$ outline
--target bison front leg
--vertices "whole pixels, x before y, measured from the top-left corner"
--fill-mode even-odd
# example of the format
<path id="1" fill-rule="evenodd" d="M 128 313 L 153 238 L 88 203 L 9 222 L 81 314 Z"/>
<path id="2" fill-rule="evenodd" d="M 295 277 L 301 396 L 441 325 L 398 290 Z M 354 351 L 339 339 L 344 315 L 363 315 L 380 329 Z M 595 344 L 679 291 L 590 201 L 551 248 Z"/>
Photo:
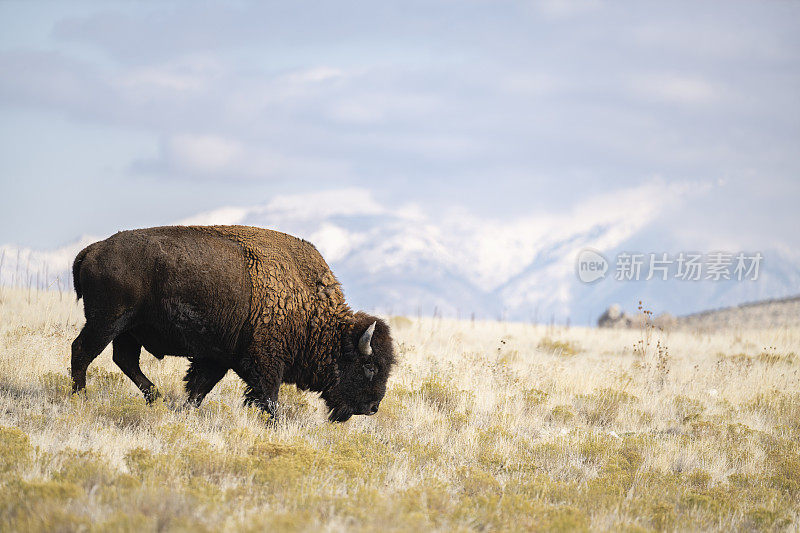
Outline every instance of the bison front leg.
<path id="1" fill-rule="evenodd" d="M 245 359 L 238 368 L 234 369 L 247 385 L 244 404 L 257 406 L 270 414 L 273 420 L 277 420 L 277 402 L 279 390 L 283 379 L 283 364 L 267 365 L 257 359 Z"/>
<path id="2" fill-rule="evenodd" d="M 220 364 L 215 361 L 206 359 L 195 359 L 191 361 L 190 367 L 184 379 L 187 382 L 185 386 L 188 394 L 188 403 L 198 408 L 205 397 L 213 388 L 225 375 L 228 371 L 228 367 Z"/>

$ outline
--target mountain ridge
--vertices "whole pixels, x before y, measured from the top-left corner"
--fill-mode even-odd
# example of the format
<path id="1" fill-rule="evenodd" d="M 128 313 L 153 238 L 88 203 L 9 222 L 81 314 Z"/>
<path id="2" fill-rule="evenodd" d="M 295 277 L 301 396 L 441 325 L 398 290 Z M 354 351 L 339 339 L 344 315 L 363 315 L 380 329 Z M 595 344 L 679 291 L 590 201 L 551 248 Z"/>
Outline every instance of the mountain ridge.
<path id="1" fill-rule="evenodd" d="M 353 307 L 396 314 L 433 314 L 495 318 L 592 324 L 612 302 L 630 308 L 643 299 L 655 312 L 668 311 L 675 315 L 736 304 L 744 300 L 787 296 L 800 290 L 800 260 L 777 250 L 764 250 L 766 268 L 759 282 L 747 282 L 615 281 L 611 271 L 605 280 L 590 284 L 580 282 L 574 268 L 579 251 L 591 247 L 611 259 L 641 238 L 666 205 L 682 201 L 688 191 L 685 186 L 665 185 L 656 182 L 579 202 L 568 212 L 532 215 L 508 221 L 479 219 L 460 209 L 429 215 L 412 205 L 389 206 L 378 203 L 368 190 L 352 189 L 275 197 L 267 203 L 248 207 L 227 206 L 179 220 L 177 224 L 241 224 L 266 227 L 301 237 L 315 244 L 339 278 Z M 99 238 L 85 236 L 56 250 L 34 250 L 7 244 L 1 247 L 0 284 L 36 285 L 31 273 L 36 273 L 39 286 L 71 287 L 69 269 L 73 257 L 82 247 Z M 629 211 L 619 210 L 620 205 L 634 205 Z"/>

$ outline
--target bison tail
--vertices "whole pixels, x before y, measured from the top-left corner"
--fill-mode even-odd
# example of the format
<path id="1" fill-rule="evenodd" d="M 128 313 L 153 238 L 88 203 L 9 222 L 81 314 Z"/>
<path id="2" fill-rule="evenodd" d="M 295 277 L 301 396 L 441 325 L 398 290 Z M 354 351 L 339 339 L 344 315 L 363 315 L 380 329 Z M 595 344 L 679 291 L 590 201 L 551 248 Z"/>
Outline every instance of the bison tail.
<path id="1" fill-rule="evenodd" d="M 73 283 L 74 289 L 77 295 L 77 299 L 79 299 L 83 296 L 80 281 L 80 273 L 81 265 L 91 247 L 91 245 L 85 248 L 78 253 L 73 263 L 72 269 L 73 279 Z"/>

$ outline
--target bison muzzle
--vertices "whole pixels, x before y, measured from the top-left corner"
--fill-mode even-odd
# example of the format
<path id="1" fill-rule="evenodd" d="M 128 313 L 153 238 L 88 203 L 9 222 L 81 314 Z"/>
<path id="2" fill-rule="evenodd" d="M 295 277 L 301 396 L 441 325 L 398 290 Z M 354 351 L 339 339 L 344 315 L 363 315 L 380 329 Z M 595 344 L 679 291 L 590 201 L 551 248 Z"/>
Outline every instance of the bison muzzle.
<path id="1" fill-rule="evenodd" d="M 321 255 L 311 243 L 283 233 L 248 226 L 173 226 L 120 232 L 79 252 L 73 264 L 74 285 L 78 298 L 83 298 L 86 323 L 72 345 L 71 369 L 74 393 L 85 390 L 87 368 L 109 343 L 113 343 L 113 360 L 140 390 L 149 403 L 159 396 L 156 387 L 142 372 L 138 361 L 142 347 L 161 360 L 165 355 L 187 357 L 191 363 L 184 379 L 189 403 L 197 406 L 230 369 L 246 383 L 245 403 L 259 406 L 274 416 L 280 384 L 293 382 L 301 389 L 319 392 L 326 403 L 330 420 L 344 422 L 354 415 L 374 415 L 386 391 L 386 384 L 395 359 L 389 328 L 383 320 L 347 307 L 340 285 Z"/>

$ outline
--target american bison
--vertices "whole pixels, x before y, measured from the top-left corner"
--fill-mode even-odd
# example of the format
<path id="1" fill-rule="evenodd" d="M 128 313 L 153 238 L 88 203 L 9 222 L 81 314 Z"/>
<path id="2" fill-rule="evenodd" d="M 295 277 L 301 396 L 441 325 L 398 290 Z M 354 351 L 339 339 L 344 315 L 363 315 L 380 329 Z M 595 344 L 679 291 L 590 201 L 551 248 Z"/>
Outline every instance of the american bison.
<path id="1" fill-rule="evenodd" d="M 247 384 L 245 401 L 274 414 L 280 384 L 293 383 L 302 389 L 320 392 L 328 407 L 330 420 L 342 422 L 357 414 L 374 415 L 385 393 L 387 380 L 395 359 L 389 328 L 383 320 L 348 308 L 339 283 L 313 244 L 280 232 L 245 226 L 170 226 L 120 232 L 79 252 L 73 264 L 74 285 L 78 298 L 83 297 L 86 323 L 72 345 L 71 369 L 74 393 L 85 390 L 87 367 L 111 341 L 114 361 L 151 403 L 159 393 L 139 367 L 141 347 L 160 359 L 167 355 L 186 357 L 191 361 L 185 379 L 189 403 L 197 406 L 230 369 Z"/>

